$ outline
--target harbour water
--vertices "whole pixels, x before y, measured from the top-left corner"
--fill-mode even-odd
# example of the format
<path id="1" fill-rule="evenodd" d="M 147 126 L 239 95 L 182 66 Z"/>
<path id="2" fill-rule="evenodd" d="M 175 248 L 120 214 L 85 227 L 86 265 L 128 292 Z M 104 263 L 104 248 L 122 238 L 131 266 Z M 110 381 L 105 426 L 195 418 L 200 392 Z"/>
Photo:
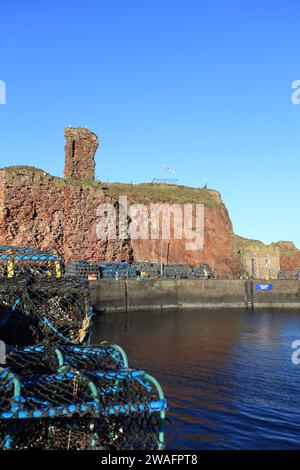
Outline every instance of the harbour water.
<path id="1" fill-rule="evenodd" d="M 199 311 L 176 311 L 165 312 L 140 312 L 130 313 L 127 319 L 123 314 L 109 314 L 95 318 L 94 343 L 108 339 L 120 345 L 127 351 L 130 366 L 145 369 L 159 379 L 169 402 L 169 422 L 167 426 L 167 449 L 300 449 L 300 367 L 293 364 L 291 358 L 293 351 L 291 345 L 293 341 L 300 338 L 300 312 Z"/>

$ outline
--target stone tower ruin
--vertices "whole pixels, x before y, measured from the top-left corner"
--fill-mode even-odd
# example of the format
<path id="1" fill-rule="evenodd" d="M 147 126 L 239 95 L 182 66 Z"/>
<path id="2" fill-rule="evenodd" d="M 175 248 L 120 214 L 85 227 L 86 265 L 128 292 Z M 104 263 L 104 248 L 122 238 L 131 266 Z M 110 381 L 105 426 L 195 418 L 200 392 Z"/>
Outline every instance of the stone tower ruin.
<path id="1" fill-rule="evenodd" d="M 64 177 L 67 178 L 91 180 L 95 180 L 95 162 L 94 157 L 99 144 L 98 136 L 87 128 L 75 128 L 69 127 L 64 129 L 64 134 L 66 139 L 65 154 Z"/>

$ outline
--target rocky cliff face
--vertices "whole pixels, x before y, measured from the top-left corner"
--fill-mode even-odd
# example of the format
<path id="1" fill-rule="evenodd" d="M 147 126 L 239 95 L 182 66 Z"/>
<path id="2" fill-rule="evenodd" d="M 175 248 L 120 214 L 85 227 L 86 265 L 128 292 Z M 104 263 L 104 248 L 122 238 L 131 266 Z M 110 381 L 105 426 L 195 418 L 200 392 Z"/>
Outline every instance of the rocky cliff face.
<path id="1" fill-rule="evenodd" d="M 293 242 L 281 241 L 267 245 L 258 240 L 247 239 L 242 237 L 236 236 L 236 250 L 240 255 L 245 271 L 251 274 L 254 267 L 255 274 L 258 277 L 263 277 L 267 274 L 269 274 L 277 280 L 278 275 L 278 271 L 300 270 L 300 252 L 296 247 Z M 252 264 L 254 261 L 254 266 Z"/>
<path id="2" fill-rule="evenodd" d="M 217 275 L 230 278 L 251 270 L 254 257 L 256 267 L 276 270 L 283 269 L 300 269 L 300 253 L 291 242 L 281 242 L 267 246 L 260 242 L 235 236 L 229 216 L 218 192 L 207 189 L 192 188 L 174 185 L 150 184 L 131 185 L 114 183 L 105 185 L 95 181 L 95 163 L 94 156 L 99 144 L 97 135 L 85 128 L 73 128 L 69 127 L 65 129 L 66 140 L 64 178 L 53 177 L 39 169 L 28 167 L 11 167 L 0 170 L 0 244 L 17 245 L 43 249 L 55 248 L 62 252 L 66 261 L 77 259 L 84 259 L 92 261 L 143 260 L 153 262 L 198 264 L 203 263 L 209 264 Z M 204 247 L 194 250 L 187 249 L 187 236 L 178 239 L 173 231 L 163 241 L 149 237 L 136 239 L 129 237 L 120 240 L 119 212 L 122 207 L 119 203 L 120 196 L 126 196 L 129 205 L 140 204 L 146 209 L 146 217 L 150 214 L 152 205 L 159 203 L 182 206 L 187 203 L 194 206 L 199 203 L 204 205 Z M 115 238 L 104 239 L 100 237 L 96 227 L 107 225 L 107 212 L 112 207 L 116 217 Z M 107 211 L 98 211 L 100 205 L 107 205 Z M 128 215 L 127 223 L 131 222 Z"/>
<path id="3" fill-rule="evenodd" d="M 234 247 L 233 234 L 232 226 L 226 209 L 222 204 L 218 207 L 205 207 L 204 241 L 204 245 L 203 249 L 193 251 L 186 249 L 187 239 L 177 240 L 172 238 L 165 240 L 132 240 L 132 246 L 135 260 L 146 260 L 160 262 L 161 258 L 164 263 L 185 263 L 193 265 L 204 263 L 209 264 L 217 275 L 225 276 L 229 278 L 242 272 L 240 259 Z"/>
<path id="4" fill-rule="evenodd" d="M 280 251 L 281 265 L 281 269 L 284 270 L 295 270 L 300 271 L 300 251 L 298 250 L 293 242 L 285 242 L 281 241 L 274 244 Z"/>
<path id="5" fill-rule="evenodd" d="M 227 277 L 235 276 L 242 271 L 240 259 L 236 250 L 232 226 L 228 213 L 217 192 L 176 186 L 172 187 L 159 185 L 104 185 L 89 180 L 56 178 L 38 169 L 27 167 L 10 167 L 0 171 L 0 244 L 21 245 L 43 249 L 55 247 L 64 254 L 66 261 L 74 259 L 85 259 L 94 261 L 105 260 L 146 260 L 159 262 L 162 256 L 164 262 L 188 263 L 192 264 L 207 263 L 218 273 Z M 171 233 L 170 239 L 162 242 L 158 240 L 101 240 L 97 235 L 96 227 L 104 216 L 96 212 L 99 204 L 113 204 L 118 214 L 118 201 L 120 195 L 127 195 L 129 203 L 143 202 L 147 208 L 151 203 L 162 202 L 172 203 L 176 202 L 205 203 L 204 249 L 192 251 L 185 250 L 187 239 L 175 240 Z"/>
<path id="6" fill-rule="evenodd" d="M 87 184 L 83 181 L 79 182 L 68 183 L 63 179 L 53 177 L 40 170 L 26 167 L 14 167 L 0 170 L 0 181 L 2 185 L 0 191 L 1 216 L 0 239 L 2 244 L 25 246 L 43 249 L 56 248 L 63 253 L 67 261 L 74 259 L 130 260 L 132 256 L 132 250 L 128 241 L 111 240 L 108 242 L 97 239 L 96 226 L 99 221 L 96 215 L 97 206 L 102 203 L 112 202 L 112 198 L 106 197 L 102 189 Z"/>

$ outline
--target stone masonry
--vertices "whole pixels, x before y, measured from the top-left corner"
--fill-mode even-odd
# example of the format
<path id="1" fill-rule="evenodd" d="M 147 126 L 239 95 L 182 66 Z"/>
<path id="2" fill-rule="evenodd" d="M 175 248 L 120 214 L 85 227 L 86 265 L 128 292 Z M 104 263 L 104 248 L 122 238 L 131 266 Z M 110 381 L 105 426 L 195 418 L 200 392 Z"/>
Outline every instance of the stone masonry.
<path id="1" fill-rule="evenodd" d="M 253 275 L 257 278 L 261 278 L 262 279 L 266 277 L 277 279 L 278 277 L 278 273 L 281 269 L 280 256 L 280 251 L 278 247 L 272 246 L 264 246 L 262 247 L 257 247 L 254 249 L 244 252 L 242 257 L 245 270 L 247 271 L 249 275 L 255 274 Z M 254 268 L 254 273 L 252 272 Z"/>
<path id="2" fill-rule="evenodd" d="M 64 133 L 66 139 L 65 152 L 65 156 L 64 177 L 67 178 L 89 180 L 95 180 L 95 162 L 94 157 L 99 144 L 98 138 L 96 134 L 85 128 L 65 128 Z"/>

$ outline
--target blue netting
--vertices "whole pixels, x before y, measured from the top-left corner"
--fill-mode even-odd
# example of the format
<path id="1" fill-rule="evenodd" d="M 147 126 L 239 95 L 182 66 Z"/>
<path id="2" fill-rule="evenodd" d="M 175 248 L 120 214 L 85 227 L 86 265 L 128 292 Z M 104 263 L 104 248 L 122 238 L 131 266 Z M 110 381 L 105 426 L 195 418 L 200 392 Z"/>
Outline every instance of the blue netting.
<path id="1" fill-rule="evenodd" d="M 126 355 L 120 346 L 104 343 L 94 347 L 90 346 L 92 312 L 87 282 L 81 278 L 63 277 L 61 259 L 58 254 L 14 247 L 0 247 L 0 353 L 0 380 L 0 448 L 5 449 L 161 449 L 164 444 L 164 425 L 166 401 L 158 383 L 144 371 L 129 368 Z M 117 269 L 121 278 L 131 272 L 131 267 L 126 263 L 102 263 L 96 267 L 103 270 L 108 278 Z"/>

